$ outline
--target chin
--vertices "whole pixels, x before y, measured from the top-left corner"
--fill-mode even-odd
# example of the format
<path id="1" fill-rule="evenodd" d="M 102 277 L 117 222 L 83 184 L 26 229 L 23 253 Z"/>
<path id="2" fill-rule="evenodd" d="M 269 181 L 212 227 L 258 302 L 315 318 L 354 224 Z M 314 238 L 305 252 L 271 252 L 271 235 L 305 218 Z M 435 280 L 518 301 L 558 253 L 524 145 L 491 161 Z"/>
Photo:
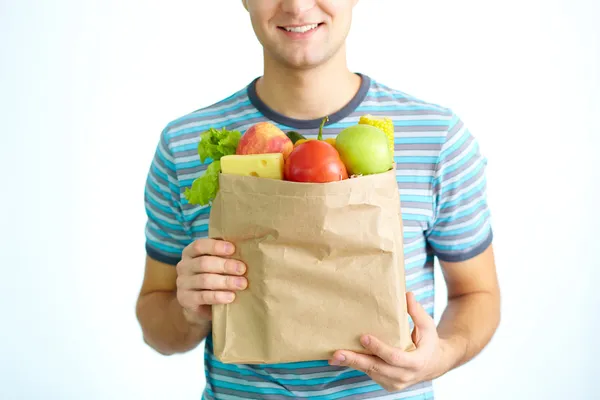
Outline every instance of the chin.
<path id="1" fill-rule="evenodd" d="M 281 53 L 276 57 L 279 62 L 284 65 L 290 68 L 295 69 L 308 69 L 316 67 L 321 65 L 325 63 L 333 56 L 328 54 L 323 53 L 319 54 L 313 53 L 308 54 L 299 52 L 293 53 L 288 51 L 283 53 Z"/>

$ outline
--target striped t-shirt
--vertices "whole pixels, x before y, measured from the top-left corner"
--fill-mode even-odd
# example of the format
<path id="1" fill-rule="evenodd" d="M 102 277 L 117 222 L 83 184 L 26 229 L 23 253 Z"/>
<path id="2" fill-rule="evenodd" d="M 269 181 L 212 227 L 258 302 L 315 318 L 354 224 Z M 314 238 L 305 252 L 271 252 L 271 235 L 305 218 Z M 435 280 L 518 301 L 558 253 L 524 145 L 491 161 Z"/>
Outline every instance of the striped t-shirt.
<path id="1" fill-rule="evenodd" d="M 450 109 L 426 102 L 386 86 L 361 73 L 362 83 L 355 97 L 342 109 L 330 116 L 324 131 L 324 138 L 333 137 L 344 128 L 357 123 L 360 116 L 366 114 L 392 117 L 395 127 L 395 157 L 404 228 L 404 243 L 407 290 L 414 292 L 418 300 L 433 317 L 434 303 L 434 257 L 451 261 L 466 260 L 483 251 L 493 240 L 485 192 L 486 184 L 484 172 L 486 164 L 476 141 L 460 119 Z M 199 135 L 210 127 L 244 131 L 256 122 L 269 120 L 285 131 L 294 130 L 310 138 L 316 138 L 321 120 L 297 120 L 286 117 L 270 109 L 256 94 L 255 80 L 246 87 L 217 103 L 184 116 L 168 124 L 162 132 L 150 169 L 145 189 L 145 205 L 148 218 L 146 229 L 146 252 L 153 258 L 174 265 L 179 261 L 182 249 L 194 239 L 207 237 L 210 206 L 188 205 L 182 193 L 207 167 L 200 162 L 197 150 Z M 329 399 L 433 399 L 432 382 L 423 382 L 398 393 L 388 393 L 363 373 L 343 367 L 329 366 L 327 360 L 267 365 L 234 365 L 221 363 L 213 357 L 211 335 L 205 341 L 204 361 L 206 382 L 203 399 L 285 399 L 296 398 Z"/>

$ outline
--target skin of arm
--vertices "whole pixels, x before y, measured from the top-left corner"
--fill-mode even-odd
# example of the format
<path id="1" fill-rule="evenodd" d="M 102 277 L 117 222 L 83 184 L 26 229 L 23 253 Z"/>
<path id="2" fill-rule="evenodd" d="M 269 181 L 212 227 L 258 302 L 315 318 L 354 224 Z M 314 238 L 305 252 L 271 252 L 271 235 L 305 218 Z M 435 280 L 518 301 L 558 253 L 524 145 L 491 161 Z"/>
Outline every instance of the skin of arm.
<path id="1" fill-rule="evenodd" d="M 155 260 L 146 256 L 145 271 L 143 282 L 136 305 L 136 316 L 141 327 L 144 340 L 148 345 L 161 354 L 168 355 L 187 352 L 195 348 L 206 338 L 210 331 L 211 324 L 209 319 L 202 320 L 195 324 L 189 323 L 184 314 L 183 309 L 177 299 L 177 289 L 176 284 L 177 276 L 176 267 Z"/>

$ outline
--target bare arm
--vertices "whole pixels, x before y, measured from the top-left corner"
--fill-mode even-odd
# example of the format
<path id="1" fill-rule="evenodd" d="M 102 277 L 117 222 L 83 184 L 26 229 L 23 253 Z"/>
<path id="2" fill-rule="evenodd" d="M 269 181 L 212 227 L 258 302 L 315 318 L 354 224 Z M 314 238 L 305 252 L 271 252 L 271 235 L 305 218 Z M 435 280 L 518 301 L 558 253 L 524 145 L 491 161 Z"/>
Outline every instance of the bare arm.
<path id="1" fill-rule="evenodd" d="M 443 361 L 435 375 L 437 377 L 450 370 L 464 364 L 479 354 L 490 341 L 500 322 L 500 294 L 492 245 L 485 252 L 469 260 L 455 263 L 441 262 L 442 269 L 448 289 L 448 303 L 437 329 L 442 345 Z"/>
<path id="2" fill-rule="evenodd" d="M 166 264 L 147 257 L 143 282 L 136 306 L 136 314 L 143 333 L 144 341 L 159 353 L 166 355 L 186 352 L 195 348 L 208 334 L 210 330 L 210 319 L 205 319 L 195 324 L 190 323 L 184 316 L 183 309 L 177 299 L 177 289 L 176 285 L 177 275 L 175 266 Z"/>
<path id="3" fill-rule="evenodd" d="M 209 239 L 197 239 L 183 249 L 181 261 L 176 266 L 165 264 L 147 256 L 144 280 L 137 304 L 137 316 L 143 332 L 145 342 L 161 354 L 168 355 L 186 352 L 195 348 L 211 331 L 212 305 L 219 304 L 228 304 L 234 300 L 236 292 L 247 288 L 247 281 L 244 275 L 246 267 L 241 261 L 227 258 L 235 251 L 234 245 L 224 241 Z"/>

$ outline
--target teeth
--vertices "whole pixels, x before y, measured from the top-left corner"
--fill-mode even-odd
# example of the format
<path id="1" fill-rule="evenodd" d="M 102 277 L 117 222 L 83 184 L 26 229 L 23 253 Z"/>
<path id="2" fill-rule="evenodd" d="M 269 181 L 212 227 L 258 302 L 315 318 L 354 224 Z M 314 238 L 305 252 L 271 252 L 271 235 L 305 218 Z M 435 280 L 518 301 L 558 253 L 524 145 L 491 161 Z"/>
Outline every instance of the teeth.
<path id="1" fill-rule="evenodd" d="M 297 27 L 285 27 L 285 29 L 289 32 L 290 32 L 304 33 L 310 30 L 314 29 L 319 25 L 317 24 L 310 24 L 312 25 L 308 25 Z"/>

